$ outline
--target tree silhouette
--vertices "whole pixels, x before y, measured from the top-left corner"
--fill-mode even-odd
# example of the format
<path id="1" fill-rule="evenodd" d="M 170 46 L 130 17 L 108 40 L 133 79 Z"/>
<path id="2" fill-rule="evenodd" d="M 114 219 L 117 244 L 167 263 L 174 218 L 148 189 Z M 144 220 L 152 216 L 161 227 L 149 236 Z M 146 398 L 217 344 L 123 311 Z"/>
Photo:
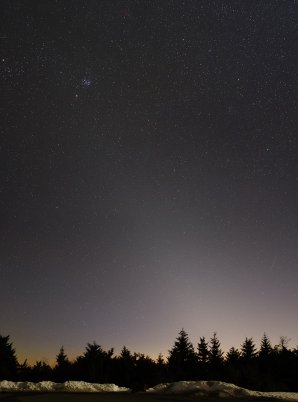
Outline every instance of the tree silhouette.
<path id="1" fill-rule="evenodd" d="M 115 362 L 116 363 L 115 368 L 116 373 L 115 374 L 117 383 L 122 386 L 126 386 L 130 387 L 134 384 L 135 380 L 136 368 L 136 356 L 131 353 L 129 349 L 125 346 L 123 346 L 120 355 Z"/>
<path id="2" fill-rule="evenodd" d="M 64 382 L 70 379 L 71 379 L 71 364 L 64 351 L 63 345 L 59 351 L 58 355 L 56 357 L 56 364 L 54 370 L 54 375 L 55 381 L 60 382 Z"/>
<path id="3" fill-rule="evenodd" d="M 226 358 L 226 362 L 229 363 L 234 363 L 239 362 L 241 355 L 238 349 L 236 349 L 233 347 L 231 347 L 227 354 Z"/>
<path id="4" fill-rule="evenodd" d="M 283 336 L 282 336 L 278 345 L 274 347 L 273 357 L 274 359 L 273 368 L 274 366 L 274 382 L 279 389 L 290 390 L 298 391 L 298 362 L 296 353 L 288 348 L 289 339 Z"/>
<path id="5" fill-rule="evenodd" d="M 260 349 L 258 355 L 259 371 L 261 374 L 259 377 L 259 388 L 263 390 L 268 390 L 273 389 L 274 385 L 273 374 L 272 368 L 274 361 L 273 349 L 269 339 L 265 332 L 261 340 Z"/>
<path id="6" fill-rule="evenodd" d="M 175 381 L 184 380 L 195 379 L 197 376 L 197 360 L 193 345 L 189 340 L 187 333 L 182 329 L 177 337 L 173 347 L 169 352 L 168 365 L 171 378 Z"/>
<path id="7" fill-rule="evenodd" d="M 252 338 L 247 338 L 246 336 L 246 338 L 242 345 L 241 346 L 241 356 L 243 360 L 248 361 L 256 357 L 257 353 L 255 344 L 254 343 Z"/>
<path id="8" fill-rule="evenodd" d="M 46 362 L 38 361 L 33 367 L 29 367 L 26 360 L 22 365 L 18 364 L 16 354 L 8 336 L 0 336 L 0 380 L 37 381 L 53 380 L 61 382 L 69 379 L 103 383 L 112 382 L 121 386 L 126 386 L 134 390 L 141 390 L 162 382 L 203 379 L 210 380 L 216 379 L 232 383 L 251 389 L 277 391 L 298 391 L 298 348 L 289 350 L 287 338 L 281 336 L 280 343 L 273 348 L 267 335 L 263 335 L 258 353 L 252 338 L 246 338 L 242 344 L 240 352 L 232 346 L 224 359 L 216 334 L 214 333 L 210 341 L 209 348 L 204 336 L 199 338 L 197 355 L 186 333 L 183 328 L 176 339 L 173 347 L 169 352 L 167 363 L 160 354 L 156 362 L 142 353 L 132 353 L 127 347 L 123 347 L 119 356 L 113 357 L 113 349 L 105 351 L 95 342 L 87 344 L 83 355 L 78 357 L 74 363 L 70 363 L 62 346 L 56 357 L 56 364 L 53 370 Z M 202 369 L 207 366 L 207 373 Z"/>
<path id="9" fill-rule="evenodd" d="M 32 366 L 31 375 L 31 380 L 35 382 L 38 382 L 46 380 L 47 381 L 52 380 L 52 378 L 53 374 L 52 369 L 48 364 L 43 361 L 37 361 L 33 367 Z"/>
<path id="10" fill-rule="evenodd" d="M 94 341 L 93 343 L 87 343 L 83 356 L 79 357 L 76 362 L 76 365 L 81 376 L 82 374 L 85 381 L 94 382 L 104 382 L 107 380 L 110 369 L 110 361 L 113 354 L 113 349 L 108 350 L 107 352 L 103 350 L 101 346 Z"/>
<path id="11" fill-rule="evenodd" d="M 241 366 L 242 370 L 242 374 L 241 385 L 248 388 L 253 388 L 257 384 L 259 384 L 259 375 L 258 368 L 256 360 L 257 352 L 256 347 L 252 338 L 247 338 L 247 336 L 245 340 L 241 346 L 241 360 L 242 364 Z"/>
<path id="12" fill-rule="evenodd" d="M 238 349 L 231 347 L 226 356 L 225 362 L 226 374 L 225 381 L 231 382 L 236 384 L 240 383 L 241 379 L 240 370 L 240 361 L 241 355 Z"/>
<path id="13" fill-rule="evenodd" d="M 132 359 L 132 355 L 129 349 L 125 346 L 124 345 L 121 351 L 120 356 L 123 360 L 130 361 L 134 360 Z"/>
<path id="14" fill-rule="evenodd" d="M 154 386 L 154 379 L 156 364 L 150 357 L 141 353 L 135 353 L 135 375 L 133 387 L 133 390 L 138 391 L 142 391 L 149 387 Z"/>
<path id="15" fill-rule="evenodd" d="M 200 337 L 200 341 L 198 344 L 198 352 L 197 356 L 198 360 L 198 366 L 199 378 L 202 380 L 207 380 L 208 378 L 208 363 L 209 355 L 208 344 L 205 339 L 205 337 Z"/>
<path id="16" fill-rule="evenodd" d="M 220 348 L 220 342 L 217 337 L 217 333 L 214 333 L 210 340 L 210 345 L 209 349 L 208 360 L 210 368 L 210 372 L 211 372 L 213 377 L 212 379 L 216 380 L 220 378 L 222 373 L 223 363 L 223 353 L 221 349 Z"/>
<path id="17" fill-rule="evenodd" d="M 9 340 L 9 336 L 0 336 L 0 380 L 16 380 L 17 376 L 18 363 L 15 350 Z"/>
<path id="18" fill-rule="evenodd" d="M 156 363 L 156 379 L 155 383 L 161 383 L 166 382 L 168 375 L 168 370 L 167 364 L 166 364 L 162 354 L 160 352 L 159 354 Z"/>
<path id="19" fill-rule="evenodd" d="M 95 341 L 92 343 L 87 343 L 85 350 L 84 357 L 85 367 L 86 367 L 89 379 L 92 382 L 96 382 L 101 380 L 101 361 L 103 357 L 103 351 L 100 345 L 98 345 Z"/>
<path id="20" fill-rule="evenodd" d="M 28 365 L 27 359 L 25 359 L 25 361 L 21 364 L 18 365 L 18 376 L 17 376 L 19 381 L 30 381 L 31 377 L 31 370 L 32 370 L 31 366 Z"/>
<path id="21" fill-rule="evenodd" d="M 268 358 L 271 354 L 273 350 L 272 346 L 271 345 L 270 341 L 265 332 L 261 340 L 261 343 L 259 352 L 259 356 L 263 359 L 264 359 Z"/>

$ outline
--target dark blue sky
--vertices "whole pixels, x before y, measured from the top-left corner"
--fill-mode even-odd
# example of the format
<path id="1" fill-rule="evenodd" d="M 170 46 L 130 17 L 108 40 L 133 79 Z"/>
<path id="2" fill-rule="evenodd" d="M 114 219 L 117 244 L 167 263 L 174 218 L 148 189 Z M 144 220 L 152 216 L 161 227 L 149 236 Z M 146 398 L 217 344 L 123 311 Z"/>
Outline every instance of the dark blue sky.
<path id="1" fill-rule="evenodd" d="M 209 337 L 216 331 L 224 349 L 241 344 L 246 336 L 253 336 L 257 343 L 265 331 L 275 345 L 282 334 L 289 337 L 293 346 L 297 344 L 298 269 L 297 132 L 297 28 L 298 6 L 295 1 L 178 0 L 160 2 L 151 0 L 95 1 L 29 1 L 9 0 L 1 2 L 0 63 L 1 96 L 0 219 L 1 224 L 0 261 L 0 318 L 2 335 L 10 334 L 21 359 L 53 359 L 62 343 L 70 356 L 81 353 L 86 342 L 95 340 L 105 348 L 115 347 L 117 353 L 124 344 L 132 350 L 151 354 L 166 353 L 183 326 L 196 344 L 201 336 Z"/>

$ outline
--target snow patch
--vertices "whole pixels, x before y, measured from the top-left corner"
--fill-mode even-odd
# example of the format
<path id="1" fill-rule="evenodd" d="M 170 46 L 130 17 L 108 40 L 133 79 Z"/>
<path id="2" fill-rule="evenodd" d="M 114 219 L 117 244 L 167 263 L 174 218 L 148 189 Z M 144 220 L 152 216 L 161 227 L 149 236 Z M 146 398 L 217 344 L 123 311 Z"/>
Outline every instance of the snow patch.
<path id="1" fill-rule="evenodd" d="M 64 383 L 56 383 L 49 381 L 44 381 L 36 383 L 32 382 L 14 382 L 5 380 L 0 382 L 0 392 L 74 392 L 72 393 L 79 392 L 128 392 L 131 390 L 124 387 L 120 387 L 114 384 L 109 384 L 89 383 L 81 381 L 68 381 Z"/>
<path id="2" fill-rule="evenodd" d="M 271 398 L 292 401 L 298 401 L 298 393 L 282 392 L 269 392 L 253 391 L 231 384 L 218 381 L 182 381 L 178 382 L 160 384 L 146 391 L 150 393 L 161 393 L 169 395 L 175 394 L 186 395 L 191 395 L 197 397 L 206 397 L 211 396 L 223 398 L 229 397 L 230 398 Z"/>
<path id="3" fill-rule="evenodd" d="M 282 392 L 269 392 L 253 391 L 242 388 L 235 385 L 218 381 L 182 381 L 178 382 L 160 384 L 147 390 L 148 393 L 161 393 L 171 395 L 176 394 L 193 396 L 198 397 L 206 397 L 211 396 L 219 398 L 268 398 L 287 401 L 298 401 L 298 393 Z M 114 384 L 109 384 L 89 383 L 81 381 L 68 381 L 64 383 L 56 383 L 49 381 L 44 381 L 36 383 L 32 382 L 22 382 L 0 381 L 0 392 L 67 392 L 74 393 L 78 392 L 85 393 L 91 392 L 95 393 L 106 392 L 130 392 L 130 388 L 120 387 Z"/>

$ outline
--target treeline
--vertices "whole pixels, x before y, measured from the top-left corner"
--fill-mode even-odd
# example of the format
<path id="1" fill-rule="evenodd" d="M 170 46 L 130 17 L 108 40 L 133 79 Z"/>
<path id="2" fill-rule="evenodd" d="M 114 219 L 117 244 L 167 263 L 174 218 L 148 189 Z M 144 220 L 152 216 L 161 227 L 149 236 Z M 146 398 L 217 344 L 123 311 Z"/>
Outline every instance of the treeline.
<path id="1" fill-rule="evenodd" d="M 141 353 L 133 353 L 124 346 L 119 356 L 115 356 L 113 349 L 106 351 L 96 343 L 87 343 L 83 355 L 77 357 L 74 361 L 70 361 L 62 346 L 56 357 L 55 367 L 51 367 L 44 362 L 39 361 L 33 366 L 28 365 L 26 361 L 22 364 L 17 361 L 16 353 L 8 336 L 0 336 L 0 380 L 25 381 L 31 381 L 35 382 L 47 380 L 58 382 L 64 382 L 70 380 L 104 383 L 114 383 L 120 386 L 124 386 L 137 390 L 141 390 L 159 383 L 186 380 L 218 380 L 232 383 L 247 388 L 268 391 L 298 391 L 298 349 L 289 349 L 285 338 L 281 338 L 280 344 L 273 347 L 267 335 L 263 335 L 260 346 L 258 351 L 252 338 L 246 338 L 242 344 L 239 350 L 233 347 L 224 355 L 215 332 L 208 342 L 205 337 L 201 337 L 196 347 L 191 343 L 187 334 L 182 328 L 173 346 L 166 358 L 161 355 L 155 360 Z"/>

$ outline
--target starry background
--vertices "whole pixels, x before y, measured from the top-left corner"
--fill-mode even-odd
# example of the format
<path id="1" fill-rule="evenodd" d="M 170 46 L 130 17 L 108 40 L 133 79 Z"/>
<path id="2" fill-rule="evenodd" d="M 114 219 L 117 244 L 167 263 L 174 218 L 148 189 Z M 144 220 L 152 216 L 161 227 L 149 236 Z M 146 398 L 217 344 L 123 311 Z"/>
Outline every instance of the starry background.
<path id="1" fill-rule="evenodd" d="M 2 335 L 10 334 L 20 359 L 54 359 L 62 344 L 70 357 L 82 353 L 86 343 L 95 340 L 105 348 L 116 347 L 116 354 L 124 344 L 132 350 L 156 356 L 160 352 L 166 355 L 181 327 L 185 328 L 194 344 L 203 336 L 209 337 L 216 331 L 224 349 L 241 344 L 247 335 L 258 343 L 265 330 L 275 345 L 283 334 L 296 346 L 298 338 L 298 274 L 297 129 L 298 125 L 297 78 L 298 3 L 294 1 L 182 0 L 159 1 L 155 0 L 52 0 L 34 1 L 5 0 L 1 2 L 0 46 L 1 113 L 0 262 L 0 322 Z"/>

